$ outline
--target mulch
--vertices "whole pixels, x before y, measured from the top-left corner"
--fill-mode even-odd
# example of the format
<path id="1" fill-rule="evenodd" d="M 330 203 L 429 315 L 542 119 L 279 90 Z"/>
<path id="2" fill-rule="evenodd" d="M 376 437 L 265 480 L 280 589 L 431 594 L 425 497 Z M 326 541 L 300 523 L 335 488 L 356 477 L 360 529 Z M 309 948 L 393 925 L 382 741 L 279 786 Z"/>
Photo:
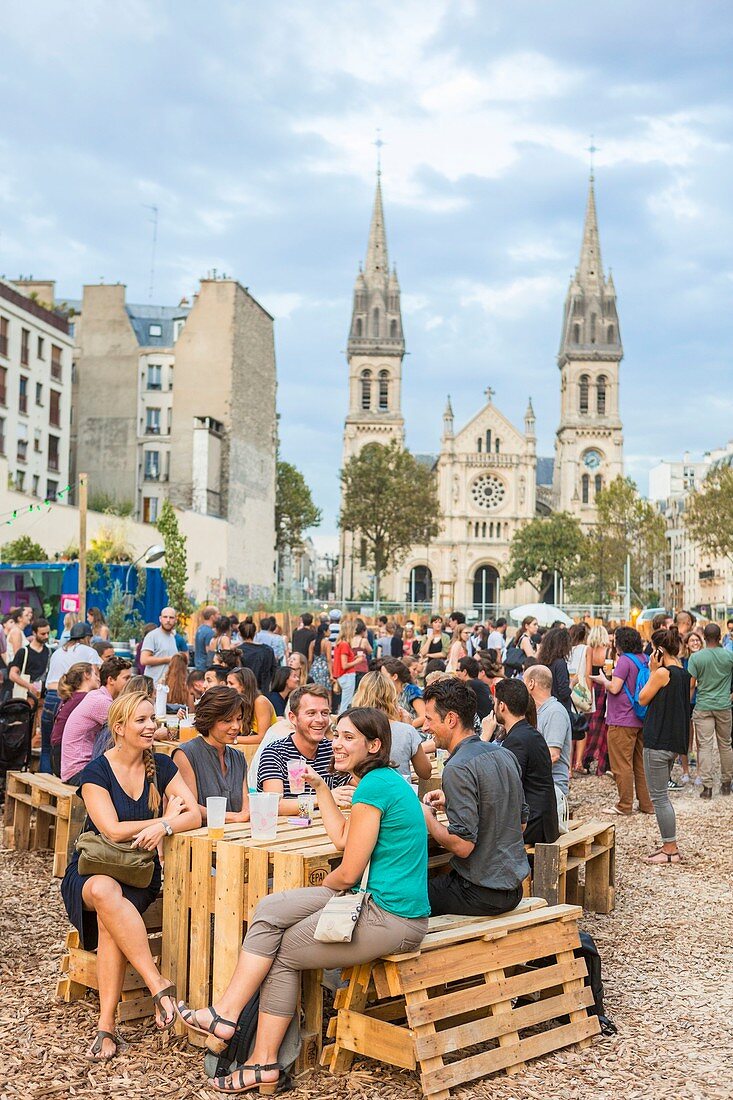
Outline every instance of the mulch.
<path id="1" fill-rule="evenodd" d="M 602 958 L 607 1012 L 619 1029 L 617 1036 L 596 1039 L 588 1050 L 559 1052 L 530 1064 L 517 1075 L 483 1080 L 454 1094 L 464 1100 L 544 1100 L 555 1096 L 564 1100 L 663 1100 L 733 1099 L 733 953 L 731 887 L 733 880 L 733 798 L 701 802 L 693 789 L 672 793 L 678 816 L 678 833 L 684 864 L 650 868 L 642 857 L 659 845 L 655 818 L 639 815 L 617 821 L 617 905 L 611 916 L 586 915 L 580 925 L 594 937 Z M 0 1100 L 55 1097 L 206 1100 L 216 1094 L 206 1087 L 200 1051 L 187 1047 L 183 1039 L 156 1035 L 151 1023 L 122 1025 L 128 1050 L 108 1065 L 91 1065 L 82 1057 L 96 1024 L 94 998 L 66 1005 L 55 1001 L 56 974 L 67 924 L 56 880 L 51 880 L 51 857 L 44 854 L 0 852 Z M 351 1074 L 337 1079 L 319 1071 L 301 1079 L 292 1094 L 294 1100 L 371 1100 L 376 1093 L 387 1100 L 416 1100 L 421 1095 L 414 1075 L 360 1060 Z M 578 816 L 591 817 L 613 804 L 613 779 L 589 777 L 574 781 L 572 796 L 579 804 Z"/>

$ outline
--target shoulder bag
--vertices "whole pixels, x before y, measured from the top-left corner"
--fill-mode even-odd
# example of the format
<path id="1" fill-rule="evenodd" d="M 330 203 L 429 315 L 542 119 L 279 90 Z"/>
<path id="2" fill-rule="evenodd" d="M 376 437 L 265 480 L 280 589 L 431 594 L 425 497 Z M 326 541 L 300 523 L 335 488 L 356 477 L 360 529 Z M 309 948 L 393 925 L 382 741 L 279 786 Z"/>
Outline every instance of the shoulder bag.
<path id="1" fill-rule="evenodd" d="M 348 891 L 337 894 L 327 902 L 321 912 L 314 934 L 314 939 L 320 942 L 331 943 L 351 942 L 353 933 L 362 911 L 363 906 L 370 895 L 366 889 L 370 868 L 370 861 L 365 869 L 357 892 Z"/>
<path id="2" fill-rule="evenodd" d="M 12 698 L 15 699 L 22 699 L 27 700 L 29 693 L 27 689 L 16 683 L 13 683 Z M 25 677 L 27 668 L 29 647 L 24 645 L 24 651 L 22 668 L 20 671 L 20 676 Z"/>
<path id="3" fill-rule="evenodd" d="M 79 835 L 75 846 L 79 853 L 78 868 L 79 875 L 107 875 L 122 884 L 142 888 L 149 886 L 153 877 L 156 848 L 151 851 L 131 847 L 131 842 L 114 842 L 91 830 L 87 830 Z"/>

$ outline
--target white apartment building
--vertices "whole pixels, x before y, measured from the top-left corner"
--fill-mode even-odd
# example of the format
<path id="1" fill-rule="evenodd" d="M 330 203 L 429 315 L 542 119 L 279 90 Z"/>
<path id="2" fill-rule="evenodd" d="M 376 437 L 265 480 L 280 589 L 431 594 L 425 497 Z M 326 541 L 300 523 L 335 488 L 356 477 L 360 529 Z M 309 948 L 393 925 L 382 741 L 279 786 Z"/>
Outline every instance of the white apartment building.
<path id="1" fill-rule="evenodd" d="M 7 458 L 10 483 L 16 490 L 43 500 L 57 501 L 57 494 L 69 485 L 70 431 L 73 339 L 67 317 L 51 308 L 54 299 L 53 284 L 24 281 L 19 285 L 0 279 L 0 454 Z M 68 494 L 63 493 L 58 503 L 67 503 Z"/>

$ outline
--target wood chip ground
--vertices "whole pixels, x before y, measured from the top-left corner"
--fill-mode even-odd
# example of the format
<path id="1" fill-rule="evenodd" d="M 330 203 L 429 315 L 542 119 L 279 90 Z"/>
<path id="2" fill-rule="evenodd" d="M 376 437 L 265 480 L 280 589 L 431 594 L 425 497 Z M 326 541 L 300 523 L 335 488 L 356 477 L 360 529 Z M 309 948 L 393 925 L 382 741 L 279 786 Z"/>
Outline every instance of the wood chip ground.
<path id="1" fill-rule="evenodd" d="M 581 926 L 594 936 L 603 960 L 607 1012 L 619 1028 L 617 1037 L 595 1039 L 590 1050 L 559 1052 L 529 1065 L 517 1075 L 481 1081 L 454 1094 L 462 1100 L 545 1100 L 552 1096 L 568 1100 L 712 1100 L 733 1097 L 733 798 L 716 798 L 702 803 L 692 788 L 671 794 L 678 814 L 679 841 L 686 862 L 680 866 L 649 867 L 643 857 L 659 844 L 655 817 L 617 818 L 617 905 L 611 916 L 586 915 Z M 206 1100 L 215 1095 L 206 1085 L 200 1052 L 156 1034 L 151 1025 L 122 1027 L 128 1050 L 108 1065 L 89 1065 L 82 1056 L 96 1023 L 94 997 L 68 1005 L 55 1002 L 57 968 L 67 924 L 49 854 L 0 851 L 0 1100 L 116 1097 L 132 1100 Z M 417 1100 L 420 1094 L 413 1073 L 391 1071 L 372 1062 L 359 1062 L 348 1076 L 334 1079 L 321 1071 L 301 1079 L 292 1100 L 366 1100 L 378 1096 L 391 1100 Z M 579 816 L 594 817 L 615 801 L 612 778 L 581 778 L 572 785 Z"/>

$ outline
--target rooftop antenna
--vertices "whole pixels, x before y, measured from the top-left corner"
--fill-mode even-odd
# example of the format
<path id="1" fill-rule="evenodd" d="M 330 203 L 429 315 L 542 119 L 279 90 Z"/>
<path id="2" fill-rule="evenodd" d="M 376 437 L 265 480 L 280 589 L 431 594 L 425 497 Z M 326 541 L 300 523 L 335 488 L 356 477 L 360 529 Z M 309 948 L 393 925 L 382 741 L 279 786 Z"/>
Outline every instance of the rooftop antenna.
<path id="1" fill-rule="evenodd" d="M 153 225 L 150 274 L 149 293 L 149 301 L 152 301 L 154 289 L 155 266 L 157 239 L 158 217 L 158 207 L 154 205 L 143 204 L 146 209 L 152 211 L 152 216 L 151 220 Z"/>
<path id="2" fill-rule="evenodd" d="M 594 154 L 600 151 L 600 149 L 594 145 L 594 136 L 591 134 L 590 143 L 586 150 L 589 154 L 590 160 L 590 183 L 594 182 Z"/>

